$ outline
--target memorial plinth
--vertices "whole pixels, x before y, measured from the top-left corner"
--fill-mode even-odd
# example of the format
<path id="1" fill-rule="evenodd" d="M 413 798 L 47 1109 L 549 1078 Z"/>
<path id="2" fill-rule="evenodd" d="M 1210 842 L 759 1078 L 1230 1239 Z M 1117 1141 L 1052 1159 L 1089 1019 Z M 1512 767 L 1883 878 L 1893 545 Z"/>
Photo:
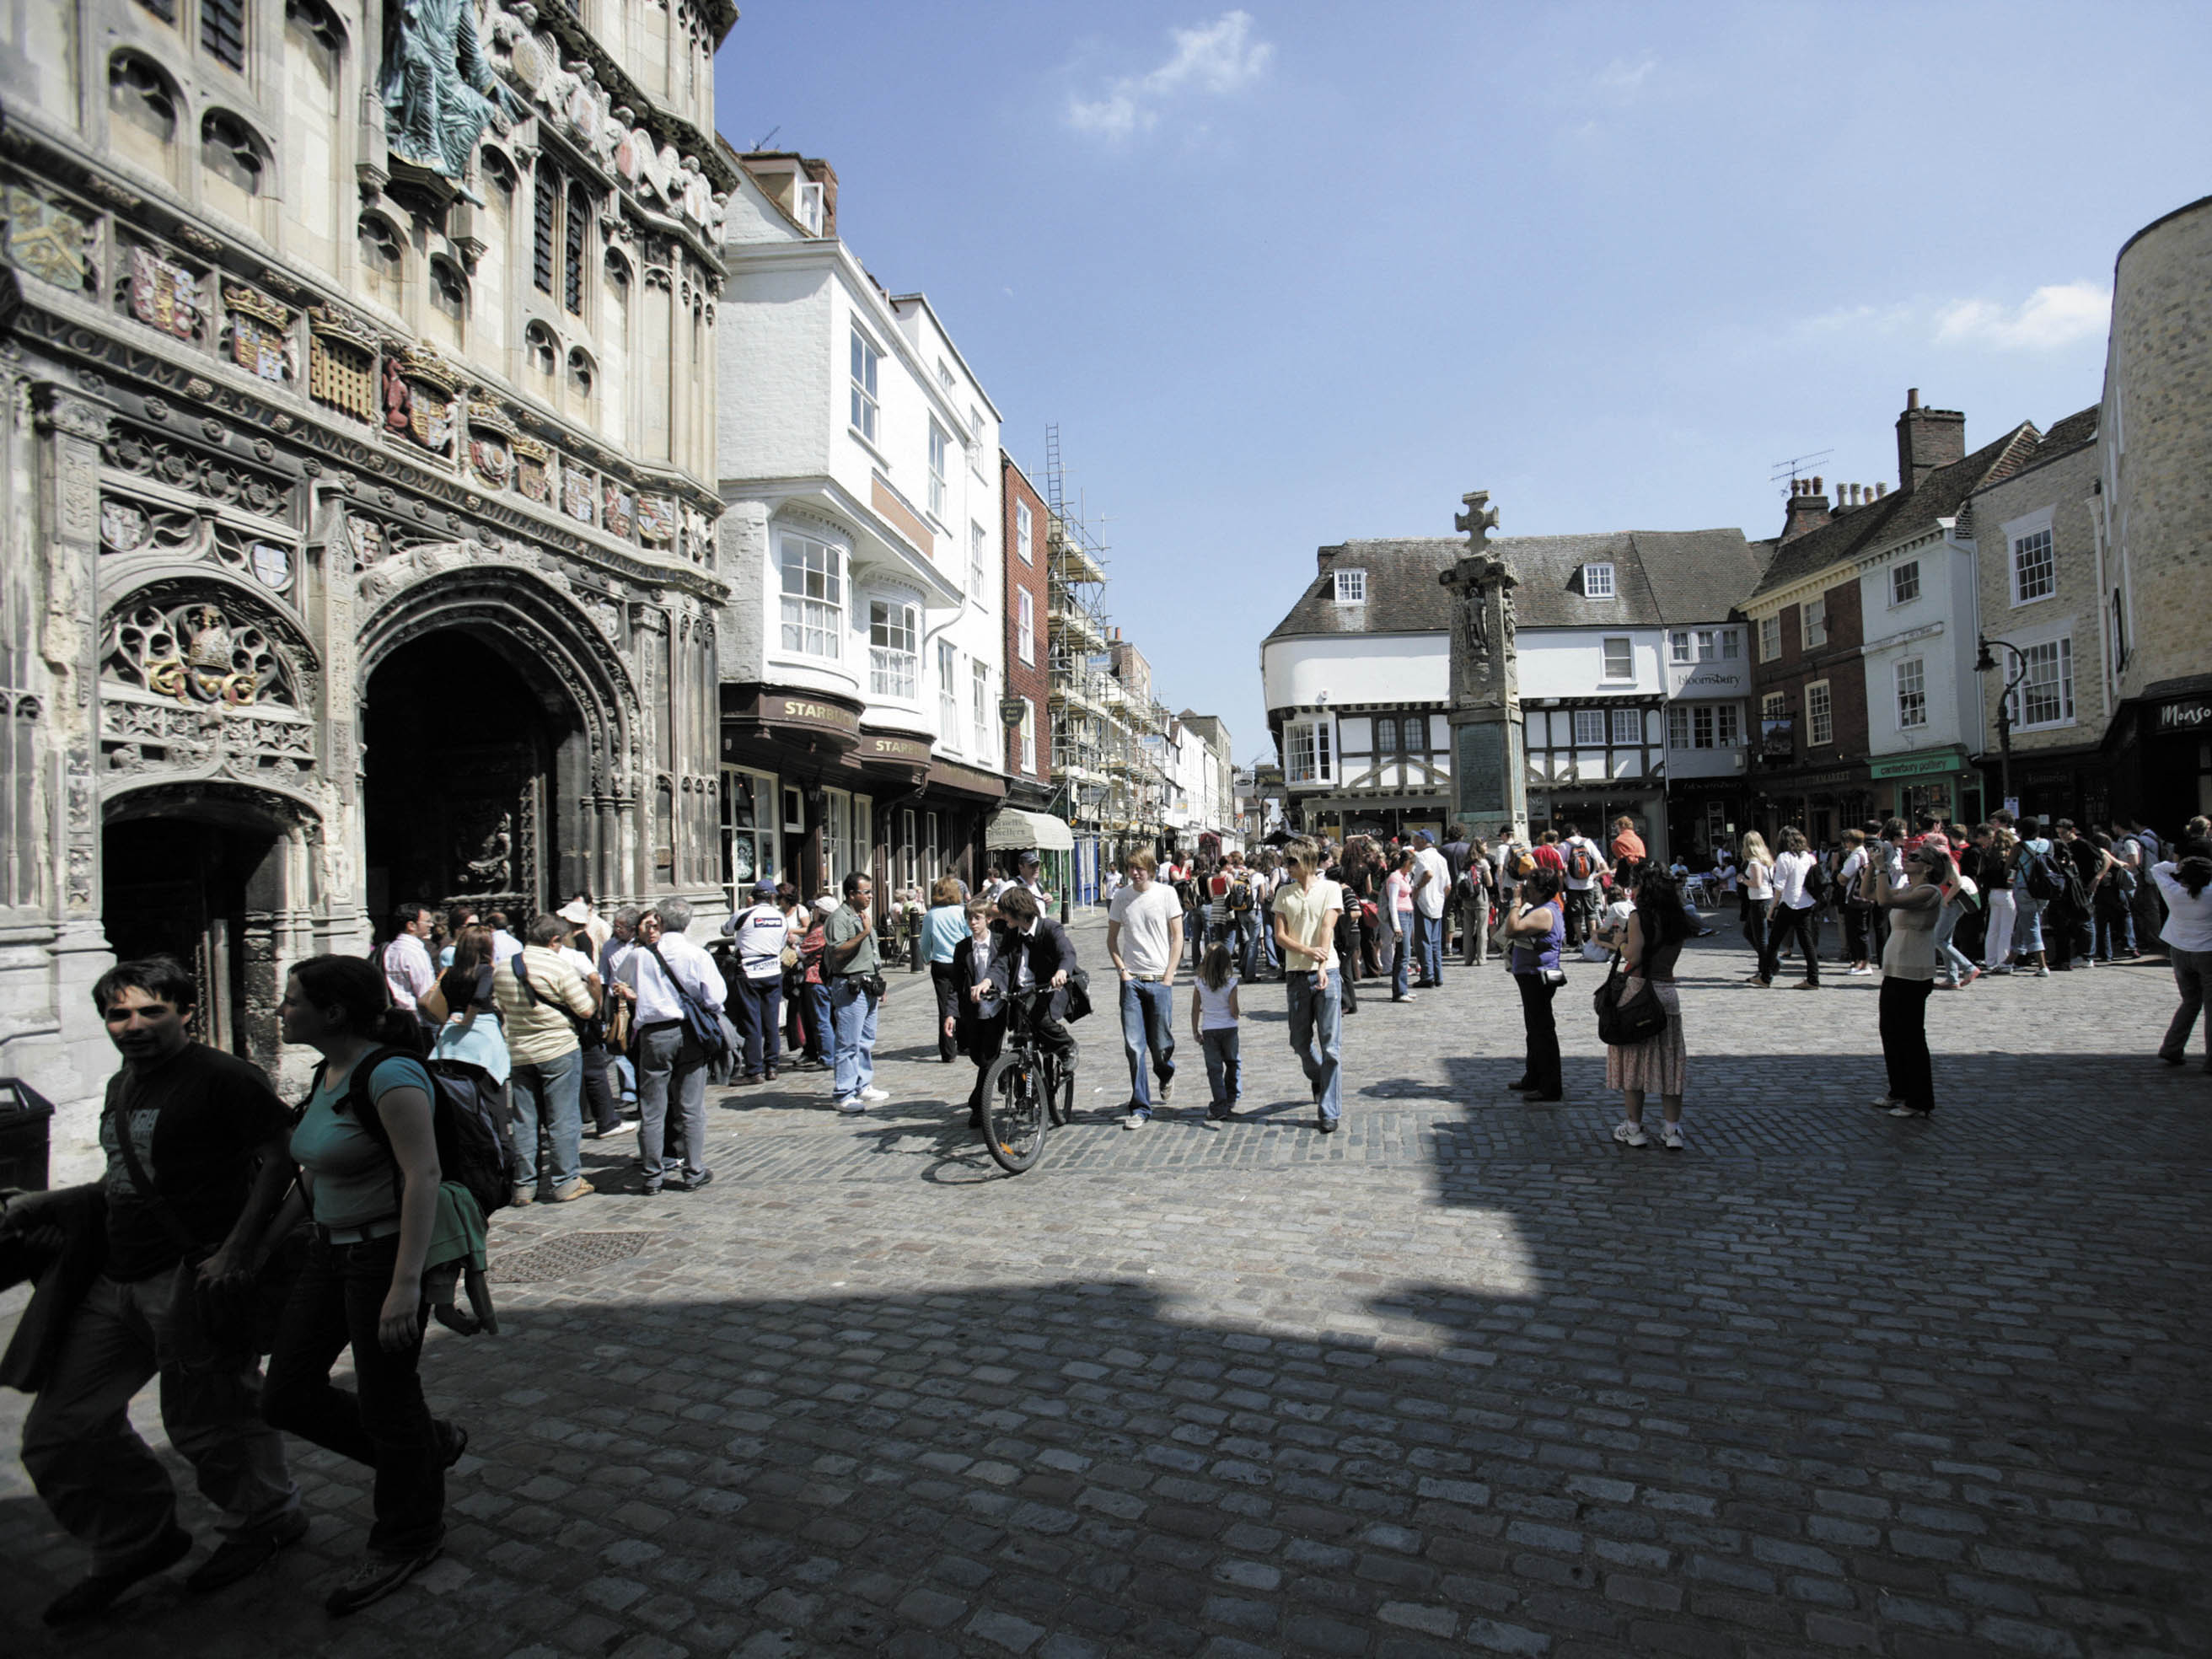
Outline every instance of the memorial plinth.
<path id="1" fill-rule="evenodd" d="M 1510 823 L 1517 834 L 1527 820 L 1526 765 L 1518 690 L 1513 590 L 1517 580 L 1502 558 L 1487 549 L 1487 537 L 1499 518 L 1484 490 L 1462 497 L 1468 510 L 1455 516 L 1455 527 L 1468 534 L 1468 551 L 1438 579 L 1454 595 L 1450 649 L 1449 708 L 1456 818 L 1486 837 Z"/>

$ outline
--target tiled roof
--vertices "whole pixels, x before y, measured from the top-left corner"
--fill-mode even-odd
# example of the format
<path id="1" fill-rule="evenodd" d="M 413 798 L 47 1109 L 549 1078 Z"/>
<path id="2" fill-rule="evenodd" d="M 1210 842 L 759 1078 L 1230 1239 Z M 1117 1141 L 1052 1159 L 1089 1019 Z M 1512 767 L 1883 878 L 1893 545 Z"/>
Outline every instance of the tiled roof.
<path id="1" fill-rule="evenodd" d="M 1867 504 L 1846 509 L 1820 527 L 1782 544 L 1753 592 L 1753 597 L 1789 586 L 1826 568 L 1860 556 L 1868 550 L 1905 540 L 1936 529 L 1938 519 L 1957 517 L 1974 489 L 2015 471 L 2035 455 L 2038 440 L 2033 424 L 2024 422 L 1960 461 L 1933 470 L 1913 491 L 1893 492 Z"/>
<path id="2" fill-rule="evenodd" d="M 1747 543 L 1740 529 L 1716 529 L 1685 532 L 1644 532 L 1492 538 L 1487 550 L 1505 560 L 1520 580 L 1514 595 L 1519 627 L 1660 626 L 1722 619 L 1752 591 L 1772 544 Z M 1268 637 L 1296 635 L 1441 632 L 1451 626 L 1450 595 L 1438 580 L 1468 550 L 1463 538 L 1354 539 L 1320 550 L 1329 561 Z M 1579 592 L 1581 568 L 1593 562 L 1613 564 L 1616 598 L 1589 600 Z M 1364 570 L 1365 602 L 1340 605 L 1334 598 L 1335 571 Z"/>

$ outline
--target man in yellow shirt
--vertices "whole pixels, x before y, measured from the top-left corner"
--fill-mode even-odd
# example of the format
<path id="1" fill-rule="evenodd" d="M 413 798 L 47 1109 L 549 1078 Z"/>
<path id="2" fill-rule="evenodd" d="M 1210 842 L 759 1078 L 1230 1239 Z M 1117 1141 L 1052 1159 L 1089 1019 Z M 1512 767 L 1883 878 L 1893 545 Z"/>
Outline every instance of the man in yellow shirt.
<path id="1" fill-rule="evenodd" d="M 519 1180 L 512 1200 L 517 1205 L 531 1204 L 537 1196 L 541 1124 L 550 1145 L 550 1201 L 565 1202 L 595 1190 L 580 1170 L 582 1053 L 576 1022 L 598 1013 L 600 1000 L 558 949 L 569 927 L 557 915 L 539 916 L 528 929 L 528 943 L 522 951 L 496 964 L 492 989 L 509 1049 L 514 1118 L 513 1131 Z"/>

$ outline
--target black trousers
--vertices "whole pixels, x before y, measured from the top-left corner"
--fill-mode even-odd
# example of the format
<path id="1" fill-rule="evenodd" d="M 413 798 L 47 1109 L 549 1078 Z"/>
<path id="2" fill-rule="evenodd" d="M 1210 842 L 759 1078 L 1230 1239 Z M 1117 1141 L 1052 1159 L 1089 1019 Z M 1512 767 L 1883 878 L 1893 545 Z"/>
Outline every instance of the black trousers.
<path id="1" fill-rule="evenodd" d="M 385 1556 L 416 1555 L 440 1541 L 444 1533 L 444 1455 L 440 1436 L 425 1402 L 417 1373 L 423 1327 L 428 1322 L 428 1304 L 418 1309 L 416 1340 L 401 1352 L 384 1349 L 378 1334 L 382 1306 L 390 1290 L 399 1243 L 397 1234 L 357 1245 L 313 1244 L 283 1310 L 262 1395 L 264 1419 L 270 1425 L 374 1470 L 369 1551 Z M 351 1346 L 357 1392 L 336 1387 L 330 1377 L 337 1358 Z"/>
<path id="2" fill-rule="evenodd" d="M 1772 979 L 1779 969 L 1783 957 L 1793 942 L 1802 951 L 1808 980 L 1817 985 L 1820 977 L 1814 907 L 1797 910 L 1778 902 L 1767 924 L 1765 951 L 1761 964 L 1761 977 Z"/>
<path id="3" fill-rule="evenodd" d="M 610 1054 L 604 1042 L 585 1044 L 581 1050 L 581 1077 L 582 1103 L 595 1127 L 605 1133 L 619 1129 L 623 1120 L 611 1076 Z"/>
<path id="4" fill-rule="evenodd" d="M 958 1017 L 961 988 L 954 963 L 931 962 L 930 972 L 936 1003 L 938 1045 L 941 1061 L 949 1063 L 957 1056 L 957 1037 L 945 1033 L 945 1022 Z"/>
<path id="5" fill-rule="evenodd" d="M 1926 1010 L 1934 981 L 1883 977 L 1880 991 L 1879 1026 L 1891 1097 L 1919 1109 L 1931 1111 L 1934 1105 L 1931 1057 L 1925 1033 Z"/>
<path id="6" fill-rule="evenodd" d="M 980 1119 L 985 1077 L 990 1066 L 1001 1053 L 1006 1020 L 1002 1017 L 967 1022 L 962 1026 L 962 1040 L 975 1066 L 975 1077 L 969 1100 L 970 1119 Z"/>
<path id="7" fill-rule="evenodd" d="M 1547 1099 L 1559 1099 L 1563 1092 L 1561 1059 L 1553 1004 L 1557 988 L 1545 981 L 1540 973 L 1515 973 L 1514 977 L 1522 998 L 1525 1037 L 1525 1073 L 1530 1090 Z"/>
<path id="8" fill-rule="evenodd" d="M 2092 923 L 2089 911 L 2063 896 L 2046 905 L 2042 924 L 2048 964 L 2054 968 L 2069 968 L 2076 957 L 2087 959 L 2093 952 Z"/>
<path id="9" fill-rule="evenodd" d="M 1863 901 L 1853 900 L 1844 902 L 1843 912 L 1845 941 L 1844 951 L 1849 961 L 1854 963 L 1870 961 L 1869 951 L 1873 942 L 1872 914 L 1875 907 Z"/>
<path id="10" fill-rule="evenodd" d="M 1756 973 L 1761 977 L 1771 977 L 1771 971 L 1767 960 L 1766 921 L 1764 900 L 1754 902 L 1746 898 L 1741 913 L 1742 930 L 1745 939 L 1754 953 Z"/>

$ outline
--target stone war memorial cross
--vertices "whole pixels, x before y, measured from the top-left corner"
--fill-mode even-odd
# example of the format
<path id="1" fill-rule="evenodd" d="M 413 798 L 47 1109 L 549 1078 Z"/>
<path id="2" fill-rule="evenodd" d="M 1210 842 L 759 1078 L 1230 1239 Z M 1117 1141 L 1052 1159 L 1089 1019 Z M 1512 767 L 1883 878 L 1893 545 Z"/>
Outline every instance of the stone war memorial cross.
<path id="1" fill-rule="evenodd" d="M 1525 825 L 1527 797 L 1512 590 L 1518 581 L 1503 558 L 1488 550 L 1488 536 L 1499 521 L 1486 489 L 1463 495 L 1466 510 L 1455 516 L 1455 527 L 1468 535 L 1468 550 L 1438 578 L 1455 594 L 1454 624 L 1450 631 L 1449 724 L 1452 730 L 1456 817 L 1472 830 L 1490 836 L 1500 824 Z"/>

